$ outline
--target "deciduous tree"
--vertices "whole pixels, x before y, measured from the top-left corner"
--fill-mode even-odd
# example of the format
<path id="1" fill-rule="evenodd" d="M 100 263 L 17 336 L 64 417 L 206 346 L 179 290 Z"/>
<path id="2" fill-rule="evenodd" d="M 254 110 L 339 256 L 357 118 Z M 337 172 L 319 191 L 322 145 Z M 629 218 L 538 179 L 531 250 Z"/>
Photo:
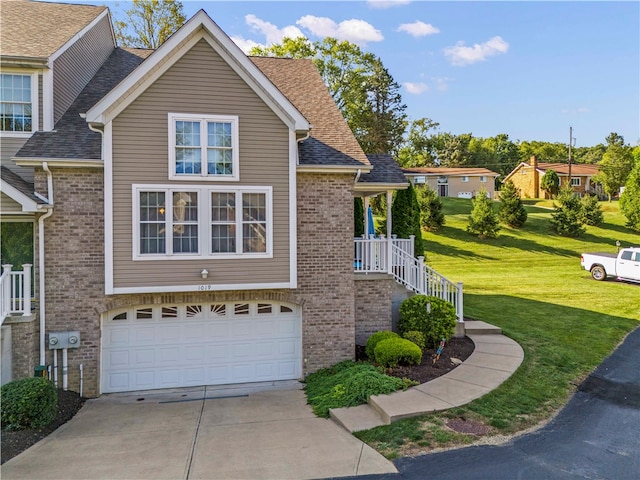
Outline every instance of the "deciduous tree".
<path id="1" fill-rule="evenodd" d="M 172 34 L 182 26 L 186 20 L 181 2 L 172 0 L 132 0 L 132 7 L 124 12 L 124 18 L 116 19 L 114 23 L 115 36 L 120 45 L 130 47 L 156 49 Z"/>
<path id="2" fill-rule="evenodd" d="M 541 188 L 545 191 L 553 198 L 558 194 L 560 187 L 560 181 L 559 177 L 556 172 L 552 169 L 548 169 L 543 176 L 541 180 Z"/>
<path id="3" fill-rule="evenodd" d="M 627 219 L 627 226 L 633 230 L 640 231 L 640 146 L 633 149 L 639 153 L 635 159 L 635 165 L 628 177 L 627 181 L 625 185 L 625 189 L 620 198 L 620 209 Z"/>
<path id="4" fill-rule="evenodd" d="M 616 141 L 608 146 L 602 160 L 599 164 L 599 173 L 593 176 L 593 180 L 602 184 L 604 190 L 611 201 L 613 195 L 617 193 L 627 180 L 627 178 L 633 167 L 634 162 L 632 153 L 630 148 L 620 144 Z"/>

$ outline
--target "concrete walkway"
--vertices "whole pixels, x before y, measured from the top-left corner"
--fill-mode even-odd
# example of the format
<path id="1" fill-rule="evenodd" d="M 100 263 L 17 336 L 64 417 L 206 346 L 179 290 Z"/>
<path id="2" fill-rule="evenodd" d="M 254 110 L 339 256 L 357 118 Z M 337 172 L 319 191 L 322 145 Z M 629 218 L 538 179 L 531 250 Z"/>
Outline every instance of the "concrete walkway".
<path id="1" fill-rule="evenodd" d="M 349 408 L 331 409 L 330 414 L 332 419 L 351 433 L 387 424 L 400 419 L 452 408 L 466 404 L 484 395 L 497 387 L 511 376 L 524 360 L 524 353 L 519 344 L 502 334 L 498 328 L 481 321 L 465 321 L 466 334 L 475 343 L 475 349 L 471 356 L 459 366 L 447 374 L 421 385 L 388 395 L 372 396 L 368 404 Z"/>
<path id="2" fill-rule="evenodd" d="M 203 387 L 106 395 L 88 402 L 74 418 L 55 432 L 1 467 L 2 479 L 225 479 L 303 479 L 396 473 L 395 466 L 370 447 L 348 433 L 390 423 L 395 420 L 465 404 L 485 394 L 502 383 L 518 368 L 524 358 L 522 347 L 502 335 L 499 329 L 482 322 L 466 322 L 467 335 L 475 342 L 475 351 L 464 363 L 446 375 L 403 392 L 372 397 L 369 404 L 354 408 L 331 410 L 334 422 L 314 416 L 298 383 L 270 385 L 265 386 Z"/>

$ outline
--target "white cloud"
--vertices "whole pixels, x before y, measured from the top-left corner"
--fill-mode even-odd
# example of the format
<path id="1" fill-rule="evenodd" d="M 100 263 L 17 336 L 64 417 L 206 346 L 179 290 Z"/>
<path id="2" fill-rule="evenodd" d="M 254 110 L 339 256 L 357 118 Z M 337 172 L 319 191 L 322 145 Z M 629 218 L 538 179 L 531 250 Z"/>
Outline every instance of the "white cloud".
<path id="1" fill-rule="evenodd" d="M 486 60 L 488 57 L 506 53 L 510 45 L 499 36 L 494 36 L 486 42 L 481 44 L 475 44 L 471 47 L 465 46 L 463 42 L 459 42 L 454 46 L 445 48 L 444 51 L 445 56 L 448 57 L 451 63 L 456 66 L 463 66 Z"/>
<path id="2" fill-rule="evenodd" d="M 438 77 L 431 79 L 435 82 L 435 86 L 436 90 L 443 92 L 448 90 L 449 86 L 448 85 L 450 79 L 446 77 Z"/>
<path id="3" fill-rule="evenodd" d="M 406 89 L 408 93 L 418 95 L 423 93 L 429 90 L 429 86 L 425 83 L 419 82 L 416 83 L 412 82 L 404 82 L 403 84 Z"/>
<path id="4" fill-rule="evenodd" d="M 386 9 L 409 4 L 411 0 L 368 0 L 367 2 L 369 6 L 375 9 Z"/>
<path id="5" fill-rule="evenodd" d="M 296 24 L 306 29 L 314 35 L 318 37 L 333 37 L 342 40 L 347 40 L 360 46 L 362 46 L 369 42 L 375 42 L 382 41 L 384 38 L 380 31 L 376 29 L 370 24 L 362 20 L 354 19 L 342 21 L 339 24 L 327 17 L 319 17 L 310 15 L 306 15 L 298 20 Z"/>
<path id="6" fill-rule="evenodd" d="M 437 28 L 430 24 L 427 24 L 421 21 L 414 21 L 416 22 L 402 24 L 398 27 L 398 31 L 405 32 L 412 36 L 417 38 L 430 35 L 436 34 L 441 31 Z"/>
<path id="7" fill-rule="evenodd" d="M 590 111 L 589 108 L 585 107 L 580 107 L 577 109 L 577 113 L 588 113 Z"/>
<path id="8" fill-rule="evenodd" d="M 260 19 L 251 13 L 245 16 L 245 23 L 250 26 L 252 30 L 256 31 L 264 35 L 266 40 L 266 44 L 270 45 L 283 42 L 281 41 L 286 37 L 293 38 L 302 37 L 306 37 L 298 27 L 291 25 L 280 29 L 275 25 L 269 22 Z"/>
<path id="9" fill-rule="evenodd" d="M 246 39 L 241 36 L 233 36 L 231 38 L 236 45 L 244 52 L 247 53 L 254 47 L 266 47 L 266 45 L 259 43 L 249 39 Z"/>

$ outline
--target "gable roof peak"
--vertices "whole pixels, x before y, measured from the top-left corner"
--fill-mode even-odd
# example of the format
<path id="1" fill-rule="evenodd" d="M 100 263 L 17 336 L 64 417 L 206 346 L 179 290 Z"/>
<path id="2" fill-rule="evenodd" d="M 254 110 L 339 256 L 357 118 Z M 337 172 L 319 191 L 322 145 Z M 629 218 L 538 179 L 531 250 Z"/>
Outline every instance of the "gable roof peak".
<path id="1" fill-rule="evenodd" d="M 138 97 L 150 85 L 178 61 L 177 60 L 200 40 L 204 39 L 255 92 L 289 127 L 298 131 L 308 131 L 310 127 L 309 122 L 271 82 L 261 71 L 209 16 L 202 8 L 173 34 L 132 73 L 87 112 L 86 121 L 101 126 L 113 119 Z"/>

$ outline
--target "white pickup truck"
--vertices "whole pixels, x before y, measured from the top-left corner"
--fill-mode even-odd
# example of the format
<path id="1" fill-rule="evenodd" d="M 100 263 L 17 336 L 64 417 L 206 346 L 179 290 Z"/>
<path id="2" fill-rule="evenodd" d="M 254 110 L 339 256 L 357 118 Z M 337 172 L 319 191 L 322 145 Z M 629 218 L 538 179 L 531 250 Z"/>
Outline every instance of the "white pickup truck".
<path id="1" fill-rule="evenodd" d="M 640 282 L 640 247 L 622 248 L 617 255 L 606 253 L 583 253 L 581 256 L 581 265 L 584 270 L 590 271 L 593 279 L 600 281 L 605 280 L 608 276 L 617 277 L 618 279 L 636 282 Z"/>

